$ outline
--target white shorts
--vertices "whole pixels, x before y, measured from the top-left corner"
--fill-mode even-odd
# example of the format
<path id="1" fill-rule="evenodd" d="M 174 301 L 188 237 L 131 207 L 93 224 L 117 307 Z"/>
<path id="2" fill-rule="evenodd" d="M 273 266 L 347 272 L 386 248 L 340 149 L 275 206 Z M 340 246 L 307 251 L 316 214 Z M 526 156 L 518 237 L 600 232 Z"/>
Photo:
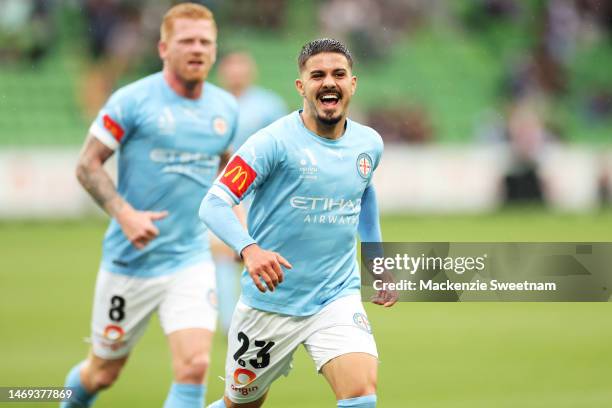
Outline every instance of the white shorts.
<path id="1" fill-rule="evenodd" d="M 314 362 L 318 372 L 331 359 L 348 353 L 359 352 L 365 353 L 378 357 L 375 341 L 359 295 L 352 295 L 337 299 L 312 316 L 288 316 L 254 309 L 241 302 L 236 306 L 228 336 L 228 350 L 226 362 L 225 394 L 234 403 L 247 403 L 258 399 L 263 396 L 273 382 L 282 375 L 289 375 L 293 354 L 299 345 L 303 344 Z"/>
<path id="2" fill-rule="evenodd" d="M 217 319 L 214 264 L 210 262 L 202 262 L 171 274 L 152 278 L 140 278 L 113 273 L 100 269 L 97 280 L 94 299 L 92 323 L 92 345 L 94 354 L 105 359 L 116 359 L 126 356 L 142 335 L 153 312 L 158 311 L 160 323 L 166 335 L 180 329 L 195 328 L 202 328 L 214 331 Z"/>

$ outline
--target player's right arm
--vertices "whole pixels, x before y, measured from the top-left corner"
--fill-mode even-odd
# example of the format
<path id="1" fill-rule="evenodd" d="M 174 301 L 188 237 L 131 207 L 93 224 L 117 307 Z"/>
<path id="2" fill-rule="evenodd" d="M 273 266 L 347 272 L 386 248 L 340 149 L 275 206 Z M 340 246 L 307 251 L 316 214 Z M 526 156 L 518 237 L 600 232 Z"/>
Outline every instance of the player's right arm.
<path id="1" fill-rule="evenodd" d="M 101 208 L 118 222 L 127 239 L 138 249 L 142 249 L 153 239 L 160 234 L 153 222 L 167 216 L 167 212 L 139 211 L 135 209 L 120 196 L 111 178 L 103 166 L 119 146 L 125 140 L 124 136 L 131 129 L 131 118 L 128 114 L 131 102 L 124 92 L 119 91 L 112 96 L 101 111 L 91 127 L 89 134 L 80 153 L 76 170 L 76 175 L 79 182 Z"/>
<path id="2" fill-rule="evenodd" d="M 249 234 L 233 212 L 232 207 L 238 205 L 242 199 L 264 182 L 275 166 L 276 158 L 274 140 L 267 134 L 260 133 L 249 138 L 233 157 L 202 201 L 199 213 L 201 219 L 209 229 L 242 257 L 246 268 L 254 283 L 261 292 L 265 292 L 267 287 L 272 292 L 278 284 L 282 283 L 284 276 L 281 266 L 290 269 L 292 265 L 279 253 L 262 249 Z"/>

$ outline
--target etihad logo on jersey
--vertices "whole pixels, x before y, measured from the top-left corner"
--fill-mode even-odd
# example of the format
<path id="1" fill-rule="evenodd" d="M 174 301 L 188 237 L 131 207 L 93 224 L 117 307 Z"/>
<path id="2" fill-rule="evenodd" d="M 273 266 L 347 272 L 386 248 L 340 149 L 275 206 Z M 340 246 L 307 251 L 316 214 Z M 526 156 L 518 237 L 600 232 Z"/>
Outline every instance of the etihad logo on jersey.
<path id="1" fill-rule="evenodd" d="M 338 199 L 327 197 L 317 197 L 295 196 L 290 198 L 290 203 L 291 207 L 308 212 L 303 219 L 303 223 L 332 224 L 357 224 L 359 212 L 361 208 L 361 199 L 352 200 L 342 198 Z M 314 212 L 317 214 L 312 214 Z"/>
<path id="2" fill-rule="evenodd" d="M 256 178 L 257 174 L 240 156 L 235 156 L 227 166 L 224 173 L 221 177 L 220 181 L 229 188 L 234 195 L 240 199 L 244 194 Z"/>
<path id="3" fill-rule="evenodd" d="M 103 125 L 111 134 L 115 138 L 117 142 L 120 142 L 125 132 L 123 128 L 107 114 L 103 116 Z"/>

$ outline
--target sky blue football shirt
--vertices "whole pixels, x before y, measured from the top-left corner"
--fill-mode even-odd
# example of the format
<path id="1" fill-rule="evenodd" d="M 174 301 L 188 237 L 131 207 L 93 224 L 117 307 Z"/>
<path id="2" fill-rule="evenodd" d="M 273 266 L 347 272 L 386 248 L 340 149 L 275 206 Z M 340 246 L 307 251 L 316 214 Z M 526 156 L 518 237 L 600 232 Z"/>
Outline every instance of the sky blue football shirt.
<path id="1" fill-rule="evenodd" d="M 118 193 L 137 210 L 150 211 L 169 211 L 169 216 L 155 223 L 161 234 L 140 251 L 128 241 L 116 220 L 112 220 L 104 238 L 102 267 L 110 272 L 145 277 L 164 275 L 200 261 L 211 259 L 206 227 L 198 220 L 198 210 L 201 200 L 218 174 L 219 155 L 228 148 L 234 135 L 238 118 L 238 107 L 234 97 L 213 84 L 205 83 L 202 96 L 197 101 L 181 97 L 170 88 L 160 72 L 121 88 L 113 94 L 92 125 L 90 132 L 108 147 L 118 150 Z"/>

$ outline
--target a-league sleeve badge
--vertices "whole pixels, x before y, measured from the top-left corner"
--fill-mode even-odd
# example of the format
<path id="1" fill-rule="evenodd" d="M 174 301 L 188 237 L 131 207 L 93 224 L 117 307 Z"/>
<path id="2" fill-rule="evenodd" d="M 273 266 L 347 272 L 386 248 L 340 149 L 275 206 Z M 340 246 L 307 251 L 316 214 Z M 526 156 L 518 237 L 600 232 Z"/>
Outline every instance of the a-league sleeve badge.
<path id="1" fill-rule="evenodd" d="M 365 153 L 361 153 L 358 157 L 356 162 L 357 170 L 360 176 L 365 179 L 369 179 L 373 170 L 372 159 L 369 154 Z"/>

